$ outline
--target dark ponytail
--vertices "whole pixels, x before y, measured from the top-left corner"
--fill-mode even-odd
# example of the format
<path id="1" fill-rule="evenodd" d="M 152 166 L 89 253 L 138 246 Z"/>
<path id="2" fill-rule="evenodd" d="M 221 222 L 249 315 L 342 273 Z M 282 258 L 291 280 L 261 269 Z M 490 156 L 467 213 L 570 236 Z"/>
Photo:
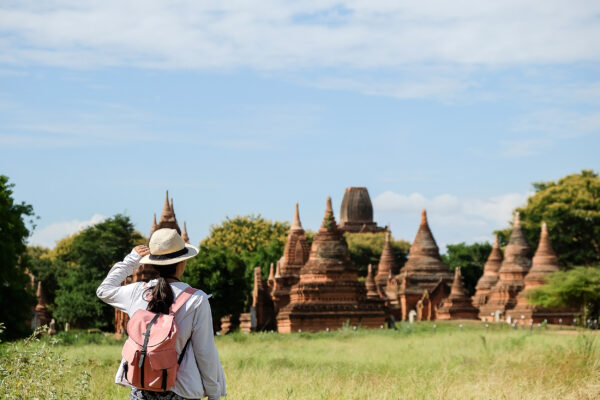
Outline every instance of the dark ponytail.
<path id="1" fill-rule="evenodd" d="M 148 305 L 147 310 L 157 313 L 169 314 L 169 309 L 174 301 L 174 295 L 167 278 L 178 279 L 174 277 L 176 270 L 177 263 L 172 265 L 158 266 L 154 268 L 158 276 L 157 284 L 151 288 L 151 297 Z"/>

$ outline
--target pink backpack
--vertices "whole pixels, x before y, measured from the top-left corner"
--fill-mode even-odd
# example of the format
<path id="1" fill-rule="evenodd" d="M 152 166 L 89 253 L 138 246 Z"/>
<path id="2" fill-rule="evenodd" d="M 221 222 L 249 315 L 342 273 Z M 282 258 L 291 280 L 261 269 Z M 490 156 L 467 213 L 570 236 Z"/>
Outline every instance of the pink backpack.
<path id="1" fill-rule="evenodd" d="M 177 371 L 185 353 L 189 340 L 187 341 L 178 359 L 176 348 L 177 328 L 173 318 L 177 312 L 196 290 L 188 287 L 179 295 L 171 306 L 169 315 L 141 309 L 136 311 L 127 324 L 127 330 L 128 338 L 122 350 L 123 364 L 123 375 L 131 385 L 137 388 L 150 391 L 165 391 L 172 387 L 175 383 Z"/>

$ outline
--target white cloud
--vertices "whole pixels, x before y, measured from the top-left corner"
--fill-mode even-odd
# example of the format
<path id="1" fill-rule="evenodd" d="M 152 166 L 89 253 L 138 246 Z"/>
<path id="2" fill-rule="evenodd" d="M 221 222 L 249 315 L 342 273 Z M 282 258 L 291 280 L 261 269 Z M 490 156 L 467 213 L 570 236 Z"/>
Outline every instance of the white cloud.
<path id="1" fill-rule="evenodd" d="M 449 243 L 470 242 L 490 240 L 494 230 L 505 228 L 512 217 L 512 212 L 516 207 L 524 205 L 527 198 L 532 193 L 511 193 L 485 198 L 463 198 L 450 194 L 442 194 L 429 198 L 419 193 L 399 194 L 392 191 L 385 191 L 374 198 L 373 202 L 375 211 L 379 220 L 392 222 L 392 230 L 396 237 L 412 240 L 418 226 L 419 214 L 422 209 L 427 209 L 429 222 L 441 250 L 445 251 L 445 245 Z"/>
<path id="2" fill-rule="evenodd" d="M 85 221 L 77 220 L 66 221 L 53 223 L 35 231 L 29 240 L 29 245 L 37 245 L 52 248 L 58 241 L 66 236 L 70 235 L 90 226 L 94 225 L 103 221 L 106 217 L 99 214 L 94 214 L 90 219 Z"/>
<path id="3" fill-rule="evenodd" d="M 474 0 L 418 2 L 410 1 L 307 1 L 294 3 L 278 0 L 255 2 L 202 2 L 187 0 L 172 2 L 153 0 L 125 2 L 115 0 L 91 1 L 57 0 L 42 3 L 35 1 L 9 2 L 0 7 L 0 32 L 5 36 L 0 42 L 0 62 L 15 64 L 25 63 L 89 67 L 108 65 L 128 65 L 165 68 L 215 68 L 247 67 L 266 70 L 284 68 L 329 67 L 390 68 L 417 63 L 440 63 L 499 66 L 527 63 L 559 63 L 598 60 L 600 56 L 600 27 L 598 20 L 600 5 L 597 1 L 566 2 L 558 0 L 483 2 Z"/>

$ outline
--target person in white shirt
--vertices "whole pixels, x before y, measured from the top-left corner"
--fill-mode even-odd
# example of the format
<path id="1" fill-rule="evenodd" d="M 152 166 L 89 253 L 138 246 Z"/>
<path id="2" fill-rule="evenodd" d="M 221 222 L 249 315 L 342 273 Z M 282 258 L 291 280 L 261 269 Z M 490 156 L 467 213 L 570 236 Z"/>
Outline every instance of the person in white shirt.
<path id="1" fill-rule="evenodd" d="M 97 296 L 106 303 L 126 313 L 131 317 L 137 310 L 142 309 L 167 313 L 172 303 L 189 285 L 180 281 L 186 265 L 186 260 L 198 254 L 198 248 L 185 243 L 175 229 L 158 229 L 151 238 L 148 246 L 138 246 L 121 262 L 116 263 L 96 291 Z M 175 385 L 165 392 L 145 391 L 132 387 L 130 399 L 140 400 L 171 399 L 169 400 L 198 399 L 206 397 L 210 400 L 217 400 L 226 395 L 225 378 L 214 341 L 211 311 L 208 300 L 211 296 L 198 289 L 186 302 L 174 316 L 178 331 L 176 342 L 177 351 L 180 355 L 185 346 L 185 352 L 177 373 Z M 148 282 L 138 282 L 122 286 L 120 284 L 142 264 L 153 265 L 159 277 Z M 122 385 L 131 386 L 123 377 L 123 361 L 115 377 L 115 382 Z"/>

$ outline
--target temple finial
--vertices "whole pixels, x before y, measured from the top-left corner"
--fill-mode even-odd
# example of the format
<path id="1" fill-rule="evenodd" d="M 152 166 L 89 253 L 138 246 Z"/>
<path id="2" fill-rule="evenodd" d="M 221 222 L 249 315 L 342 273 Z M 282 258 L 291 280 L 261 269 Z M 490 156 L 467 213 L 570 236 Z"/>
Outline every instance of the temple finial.
<path id="1" fill-rule="evenodd" d="M 185 242 L 189 244 L 190 242 L 189 236 L 187 232 L 186 222 L 184 220 L 183 232 L 182 230 L 181 236 L 184 240 Z"/>
<path id="2" fill-rule="evenodd" d="M 302 226 L 300 221 L 299 212 L 299 206 L 297 202 L 295 205 L 295 212 L 293 221 L 291 227 L 291 229 L 298 230 L 298 229 L 302 229 Z"/>
<path id="3" fill-rule="evenodd" d="M 422 209 L 421 214 L 421 222 L 420 222 L 423 226 L 423 224 L 427 224 L 427 216 L 426 209 Z"/>
<path id="4" fill-rule="evenodd" d="M 327 199 L 326 208 L 326 212 L 331 213 L 333 213 L 332 205 L 332 201 L 330 196 L 328 196 Z"/>
<path id="5" fill-rule="evenodd" d="M 498 235 L 494 235 L 493 248 L 498 248 L 499 246 Z"/>
<path id="6" fill-rule="evenodd" d="M 520 216 L 520 212 L 516 211 L 514 217 L 514 224 L 513 222 L 514 227 L 520 227 L 521 225 Z"/>

